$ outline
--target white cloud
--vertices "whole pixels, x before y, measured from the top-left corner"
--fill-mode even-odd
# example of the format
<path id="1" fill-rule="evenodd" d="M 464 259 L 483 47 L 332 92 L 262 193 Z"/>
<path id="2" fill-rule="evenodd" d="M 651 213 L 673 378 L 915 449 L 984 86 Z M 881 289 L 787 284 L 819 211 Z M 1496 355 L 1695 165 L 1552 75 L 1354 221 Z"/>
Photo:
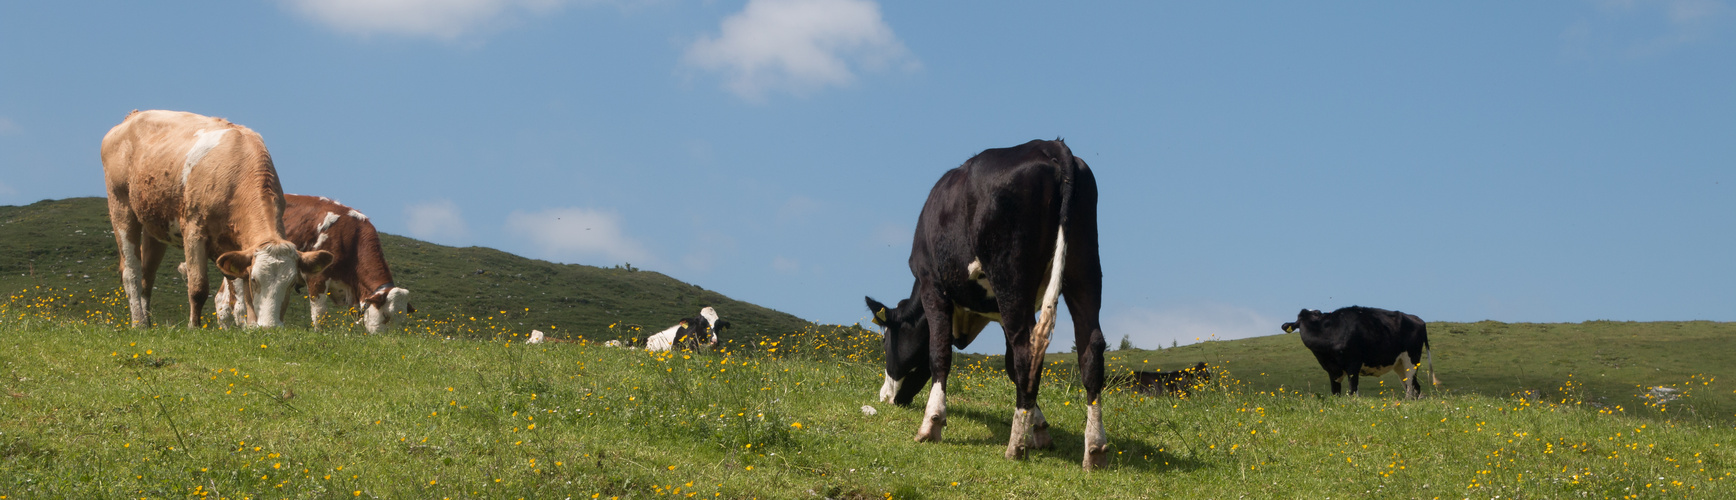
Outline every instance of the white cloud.
<path id="1" fill-rule="evenodd" d="M 771 267 L 777 272 L 781 274 L 793 274 L 800 270 L 801 265 L 799 261 L 781 256 L 776 256 L 771 263 Z"/>
<path id="2" fill-rule="evenodd" d="M 411 236 L 428 241 L 440 241 L 448 243 L 458 243 L 468 236 L 468 229 L 459 209 L 452 201 L 442 199 L 406 206 L 405 211 L 407 218 L 407 228 Z"/>
<path id="3" fill-rule="evenodd" d="M 821 203 L 806 195 L 797 195 L 792 197 L 778 210 L 776 217 L 779 223 L 784 224 L 806 221 L 817 210 L 821 209 Z"/>
<path id="4" fill-rule="evenodd" d="M 533 213 L 515 211 L 507 216 L 506 231 L 530 240 L 545 257 L 564 260 L 585 258 L 600 259 L 610 263 L 638 261 L 644 263 L 651 260 L 650 254 L 636 241 L 626 236 L 622 230 L 618 215 L 612 212 L 569 207 L 549 209 Z"/>
<path id="5" fill-rule="evenodd" d="M 1630 57 L 1642 57 L 1666 52 L 1678 47 L 1709 39 L 1715 31 L 1728 24 L 1733 9 L 1720 0 L 1602 0 L 1595 3 L 1601 15 L 1601 19 L 1582 19 L 1570 25 L 1561 35 L 1567 52 L 1577 57 L 1585 57 L 1601 51 L 1610 51 Z"/>
<path id="6" fill-rule="evenodd" d="M 446 39 L 452 39 L 517 13 L 539 15 L 551 13 L 564 4 L 566 0 L 283 0 L 292 8 L 302 14 L 341 31 L 360 35 L 381 34 L 412 36 L 427 36 Z"/>
<path id="7" fill-rule="evenodd" d="M 22 128 L 17 123 L 6 117 L 0 117 L 0 135 L 12 135 L 22 132 Z"/>
<path id="8" fill-rule="evenodd" d="M 684 60 L 690 66 L 725 73 L 726 88 L 745 99 L 760 101 L 767 91 L 782 90 L 804 94 L 829 86 L 844 86 L 853 82 L 858 71 L 878 71 L 897 66 L 912 69 L 918 65 L 882 18 L 878 4 L 870 0 L 750 0 L 743 10 L 724 19 L 718 36 L 700 38 L 687 49 Z"/>
<path id="9" fill-rule="evenodd" d="M 1105 341 L 1111 346 L 1118 346 L 1123 335 L 1129 336 L 1136 347 L 1147 349 L 1170 346 L 1172 342 L 1188 344 L 1209 340 L 1230 340 L 1283 333 L 1278 326 L 1287 321 L 1265 316 L 1250 308 L 1221 304 L 1208 303 L 1188 306 L 1153 309 L 1136 309 L 1118 312 L 1104 319 Z"/>

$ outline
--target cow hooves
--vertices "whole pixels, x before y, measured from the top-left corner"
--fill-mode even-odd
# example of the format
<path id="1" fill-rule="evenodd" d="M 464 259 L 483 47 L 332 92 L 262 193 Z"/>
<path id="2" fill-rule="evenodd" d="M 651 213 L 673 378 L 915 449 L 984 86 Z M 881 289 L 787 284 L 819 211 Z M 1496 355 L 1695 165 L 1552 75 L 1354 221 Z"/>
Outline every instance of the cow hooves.
<path id="1" fill-rule="evenodd" d="M 920 432 L 915 436 L 914 441 L 919 442 L 941 442 L 941 431 L 938 427 L 927 432 Z"/>
<path id="2" fill-rule="evenodd" d="M 1087 449 L 1083 462 L 1083 470 L 1090 471 L 1106 468 L 1108 465 L 1109 456 L 1107 452 L 1107 445 L 1099 447 L 1091 447 Z"/>

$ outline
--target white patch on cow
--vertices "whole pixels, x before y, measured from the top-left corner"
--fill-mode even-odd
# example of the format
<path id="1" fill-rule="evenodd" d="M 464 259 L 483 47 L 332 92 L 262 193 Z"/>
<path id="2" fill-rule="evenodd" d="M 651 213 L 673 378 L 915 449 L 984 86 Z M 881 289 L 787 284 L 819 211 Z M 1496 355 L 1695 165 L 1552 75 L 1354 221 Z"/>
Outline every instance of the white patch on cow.
<path id="1" fill-rule="evenodd" d="M 680 325 L 676 325 L 668 328 L 647 338 L 646 350 L 651 351 L 671 351 L 675 337 Z"/>
<path id="2" fill-rule="evenodd" d="M 314 243 L 308 250 L 320 249 L 323 245 L 328 239 L 328 235 L 324 232 L 320 232 Z"/>
<path id="3" fill-rule="evenodd" d="M 340 219 L 340 216 L 334 212 L 328 212 L 321 222 L 317 227 L 317 231 L 322 233 L 329 229 L 334 223 Z"/>
<path id="4" fill-rule="evenodd" d="M 530 344 L 539 344 L 544 342 L 544 333 L 539 330 L 535 330 L 533 329 L 529 337 L 525 343 Z"/>
<path id="5" fill-rule="evenodd" d="M 916 437 L 916 441 L 933 441 L 937 442 L 941 440 L 941 431 L 945 425 L 946 417 L 945 391 L 942 383 L 937 381 L 932 384 L 923 420 Z"/>
<path id="6" fill-rule="evenodd" d="M 210 130 L 202 129 L 193 133 L 198 138 L 187 152 L 181 176 L 181 184 L 185 185 L 192 170 L 210 151 L 220 144 L 222 138 L 230 129 L 224 128 L 222 129 Z"/>
<path id="7" fill-rule="evenodd" d="M 880 402 L 893 403 L 896 396 L 902 385 L 902 378 L 893 378 L 890 373 L 886 373 L 884 382 L 879 394 Z"/>
<path id="8" fill-rule="evenodd" d="M 251 290 L 255 319 L 250 326 L 267 327 L 275 327 L 280 325 L 291 287 L 299 276 L 298 263 L 299 255 L 293 245 L 286 243 L 269 245 L 259 248 L 255 253 L 250 272 Z"/>
<path id="9" fill-rule="evenodd" d="M 348 216 L 349 216 L 360 221 L 367 221 L 368 217 L 356 210 L 352 209 L 348 212 Z"/>
<path id="10" fill-rule="evenodd" d="M 716 324 L 719 316 L 713 307 L 707 306 L 700 311 L 700 316 L 704 318 L 708 323 L 708 327 L 709 337 L 708 342 L 715 345 L 719 341 L 716 330 Z"/>
<path id="11" fill-rule="evenodd" d="M 973 259 L 967 266 L 968 279 L 976 281 L 985 292 L 986 298 L 994 298 L 996 295 L 983 268 L 982 264 L 979 259 Z"/>
<path id="12" fill-rule="evenodd" d="M 322 293 L 310 298 L 310 314 L 314 330 L 319 329 L 321 321 L 327 310 L 330 301 L 328 293 Z"/>
<path id="13" fill-rule="evenodd" d="M 1011 422 L 1008 445 L 1004 456 L 1009 459 L 1023 459 L 1030 444 L 1030 432 L 1033 426 L 1030 410 L 1016 408 Z"/>
<path id="14" fill-rule="evenodd" d="M 1087 421 L 1084 435 L 1085 453 L 1083 465 L 1087 471 L 1106 466 L 1108 461 L 1107 446 L 1107 439 L 1102 417 L 1102 411 L 1099 402 L 1093 401 L 1087 407 Z"/>
<path id="15" fill-rule="evenodd" d="M 318 199 L 323 202 L 330 203 L 337 203 L 333 200 L 323 196 L 319 196 Z"/>
<path id="16" fill-rule="evenodd" d="M 228 328 L 232 323 L 237 326 L 241 324 L 241 317 L 235 316 L 233 306 L 239 303 L 238 298 L 231 284 L 231 279 L 220 276 L 220 283 L 219 290 L 214 300 L 217 318 L 217 323 L 220 328 Z"/>
<path id="17" fill-rule="evenodd" d="M 616 339 L 612 340 L 606 341 L 603 345 L 607 347 L 614 347 L 618 348 L 623 346 L 623 341 Z"/>

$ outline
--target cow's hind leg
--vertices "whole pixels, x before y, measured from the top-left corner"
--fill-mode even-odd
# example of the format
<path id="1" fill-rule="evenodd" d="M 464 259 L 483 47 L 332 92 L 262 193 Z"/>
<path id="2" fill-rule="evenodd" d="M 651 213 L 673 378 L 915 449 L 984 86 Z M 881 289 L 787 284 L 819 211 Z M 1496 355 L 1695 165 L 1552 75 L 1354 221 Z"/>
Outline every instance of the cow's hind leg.
<path id="1" fill-rule="evenodd" d="M 1402 382 L 1405 387 L 1407 397 L 1411 399 L 1417 399 L 1421 398 L 1421 390 L 1420 383 L 1418 379 L 1419 367 L 1415 360 L 1420 359 L 1420 356 L 1407 352 L 1399 354 L 1398 361 L 1400 372 L 1404 378 Z"/>
<path id="2" fill-rule="evenodd" d="M 148 293 L 145 288 L 143 277 L 142 240 L 149 239 L 143 233 L 142 226 L 126 203 L 111 191 L 109 203 L 109 213 L 116 240 L 120 261 L 120 271 L 123 289 L 127 296 L 130 316 L 130 323 L 133 328 L 145 328 L 149 326 L 148 307 Z"/>
<path id="3" fill-rule="evenodd" d="M 152 300 L 155 282 L 165 252 L 167 248 L 167 244 L 159 240 L 147 236 L 141 237 L 139 246 L 141 262 L 140 266 L 144 304 L 148 308 Z"/>
<path id="4" fill-rule="evenodd" d="M 938 291 L 929 290 L 921 294 L 930 328 L 930 355 L 931 387 L 922 422 L 914 439 L 919 442 L 927 441 L 938 442 L 942 439 L 942 432 L 946 424 L 946 414 L 945 389 L 950 370 L 952 353 L 951 335 L 953 330 L 951 305 L 939 297 Z"/>
<path id="5" fill-rule="evenodd" d="M 321 326 L 322 319 L 327 311 L 330 299 L 327 293 L 327 280 L 321 275 L 316 275 L 307 276 L 307 291 L 310 304 L 310 312 L 313 329 L 318 330 Z"/>
<path id="6" fill-rule="evenodd" d="M 1087 416 L 1084 439 L 1085 451 L 1082 464 L 1087 471 L 1108 466 L 1107 438 L 1102 417 L 1100 394 L 1105 385 L 1104 353 L 1106 345 L 1099 321 L 1101 289 L 1101 275 L 1096 258 L 1096 252 L 1092 251 L 1069 265 L 1067 280 L 1064 287 L 1064 296 L 1075 327 L 1075 348 L 1079 355 L 1078 368 L 1087 401 Z"/>

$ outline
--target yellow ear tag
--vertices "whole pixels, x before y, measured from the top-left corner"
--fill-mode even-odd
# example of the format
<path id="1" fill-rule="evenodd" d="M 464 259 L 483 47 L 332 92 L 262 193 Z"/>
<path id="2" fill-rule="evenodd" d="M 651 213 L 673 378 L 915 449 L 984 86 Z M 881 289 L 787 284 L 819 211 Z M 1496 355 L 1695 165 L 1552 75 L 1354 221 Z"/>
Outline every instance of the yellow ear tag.
<path id="1" fill-rule="evenodd" d="M 881 308 L 875 312 L 876 323 L 884 324 L 887 320 L 885 308 Z"/>

